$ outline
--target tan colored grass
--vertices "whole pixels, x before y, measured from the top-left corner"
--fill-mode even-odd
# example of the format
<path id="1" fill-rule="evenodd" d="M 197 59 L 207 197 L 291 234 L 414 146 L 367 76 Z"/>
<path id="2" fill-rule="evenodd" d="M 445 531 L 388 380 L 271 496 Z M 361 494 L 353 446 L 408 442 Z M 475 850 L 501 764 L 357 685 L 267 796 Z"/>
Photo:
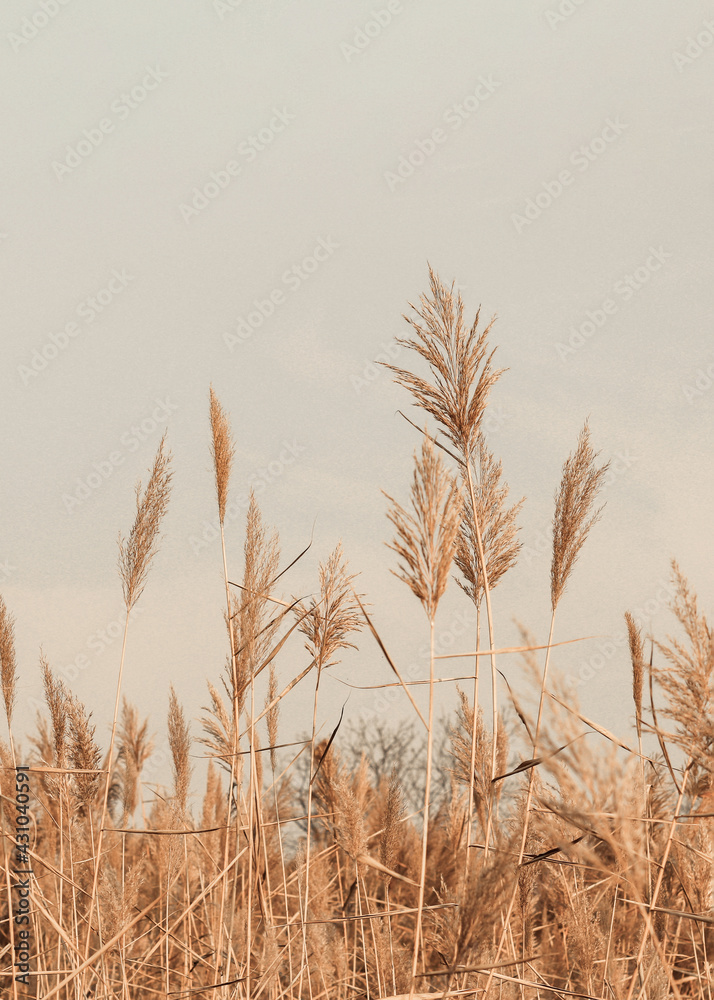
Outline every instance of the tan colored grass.
<path id="1" fill-rule="evenodd" d="M 466 474 L 462 473 L 462 493 L 464 501 L 464 513 L 459 533 L 455 561 L 463 577 L 456 580 L 478 608 L 485 594 L 485 580 L 494 589 L 507 571 L 516 565 L 521 544 L 518 540 L 517 517 L 525 498 L 507 507 L 508 487 L 502 480 L 502 463 L 496 460 L 487 445 L 483 435 L 479 433 L 472 459 L 472 475 L 475 486 L 476 509 L 474 513 Z M 480 524 L 485 562 L 485 574 L 481 563 L 475 524 Z"/>
<path id="2" fill-rule="evenodd" d="M 132 610 L 144 590 L 150 566 L 157 551 L 160 525 L 168 507 L 172 475 L 170 468 L 171 454 L 165 450 L 165 435 L 159 446 L 147 485 L 142 496 L 141 483 L 136 485 L 136 515 L 133 525 L 127 538 L 119 537 L 119 569 L 127 612 Z"/>
<path id="3" fill-rule="evenodd" d="M 375 726 L 318 728 L 318 690 L 344 649 L 356 647 L 364 617 L 341 546 L 319 566 L 313 598 L 290 604 L 277 596 L 277 539 L 266 536 L 255 497 L 246 517 L 240 587 L 225 574 L 230 655 L 220 684 L 210 685 L 203 744 L 210 757 L 203 796 L 193 808 L 190 720 L 170 686 L 168 716 L 159 742 L 169 747 L 172 781 L 167 790 L 142 773 L 152 744 L 139 711 L 124 701 L 106 750 L 90 712 L 40 657 L 47 712 L 29 738 L 30 796 L 27 851 L 34 871 L 30 892 L 32 972 L 44 1000 L 209 996 L 222 1000 L 378 1000 L 399 996 L 474 996 L 494 1000 L 576 996 L 605 1000 L 709 1000 L 714 960 L 714 754 L 713 745 L 714 637 L 685 574 L 673 564 L 675 634 L 653 645 L 651 706 L 643 706 L 644 652 L 641 634 L 631 615 L 626 615 L 640 751 L 579 711 L 571 691 L 533 653 L 543 643 L 523 632 L 532 693 L 512 676 L 510 660 L 502 659 L 513 709 L 489 732 L 476 700 L 462 694 L 456 719 L 435 722 L 434 619 L 457 548 L 461 517 L 483 526 L 483 535 L 462 534 L 468 598 L 476 598 L 513 566 L 518 541 L 497 460 L 477 445 L 464 505 L 429 436 L 425 437 L 416 465 L 409 511 L 390 500 L 400 576 L 423 605 L 430 620 L 429 708 L 423 742 L 415 752 L 386 711 Z M 550 645 L 555 611 L 597 511 L 605 466 L 597 467 L 585 426 L 575 453 L 566 462 L 556 504 Z M 122 581 L 128 613 L 145 583 L 169 493 L 163 441 L 145 494 L 137 493 L 137 518 L 123 549 Z M 0 994 L 9 996 L 14 944 L 16 802 L 13 752 L 0 740 L 3 892 L 0 896 Z M 279 746 L 277 713 L 295 731 L 294 689 L 315 679 L 311 738 Z M 435 321 L 459 329 L 454 294 L 435 286 Z M 13 656 L 3 650 L 3 697 L 13 706 L 18 676 Z M 478 814 L 470 865 L 466 863 L 471 804 Z M 440 735 L 448 740 L 451 757 L 439 755 Z M 651 729 L 668 759 L 664 762 L 648 734 Z M 398 648 L 387 655 L 395 667 L 404 656 Z M 404 798 L 424 805 L 409 815 Z M 415 779 L 414 759 L 424 762 Z"/>
<path id="4" fill-rule="evenodd" d="M 492 363 L 494 351 L 488 349 L 488 339 L 494 319 L 479 332 L 480 309 L 470 327 L 465 324 L 463 301 L 459 292 L 455 294 L 453 284 L 449 289 L 429 266 L 430 294 L 422 296 L 419 307 L 412 306 L 414 316 L 405 316 L 413 331 L 412 337 L 398 338 L 398 343 L 412 350 L 424 360 L 430 368 L 431 381 L 408 370 L 392 365 L 385 366 L 393 372 L 395 381 L 411 391 L 416 404 L 434 417 L 448 439 L 457 449 L 466 463 L 474 453 L 491 388 L 497 382 L 504 370 L 494 370 Z"/>
<path id="5" fill-rule="evenodd" d="M 609 467 L 609 462 L 597 467 L 595 460 L 599 454 L 591 447 L 589 425 L 586 421 L 580 433 L 576 449 L 565 462 L 560 486 L 555 497 L 555 510 L 553 522 L 553 551 L 551 569 L 551 606 L 555 609 L 566 587 L 567 582 L 590 530 L 600 518 L 603 508 L 593 509 Z"/>
<path id="6" fill-rule="evenodd" d="M 186 812 L 187 808 L 192 769 L 190 758 L 191 743 L 190 728 L 172 685 L 171 684 L 168 720 L 168 735 L 174 781 L 174 800 L 177 814 L 182 817 Z"/>
<path id="7" fill-rule="evenodd" d="M 11 729 L 12 718 L 16 697 L 16 684 L 17 670 L 15 650 L 14 619 L 10 614 L 2 597 L 0 595 L 0 680 L 8 725 Z"/>
<path id="8" fill-rule="evenodd" d="M 230 426 L 227 416 L 211 385 L 209 392 L 209 401 L 210 421 L 212 437 L 211 444 L 211 455 L 214 467 L 216 491 L 220 525 L 224 524 L 227 499 L 232 464 L 235 453 L 235 446 L 231 436 Z"/>
<path id="9" fill-rule="evenodd" d="M 458 533 L 461 522 L 462 501 L 457 483 L 449 474 L 429 438 L 425 436 L 420 455 L 414 454 L 415 465 L 410 494 L 411 510 L 407 510 L 386 493 L 390 505 L 387 516 L 395 528 L 396 536 L 389 546 L 398 556 L 400 560 L 398 571 L 391 571 L 406 583 L 421 602 L 430 621 L 434 619 L 439 602 L 445 591 L 456 550 Z"/>
<path id="10" fill-rule="evenodd" d="M 137 708 L 123 699 L 122 709 L 117 730 L 117 744 L 116 765 L 113 771 L 109 790 L 108 807 L 110 811 L 120 809 L 118 816 L 118 826 L 124 826 L 135 813 L 140 802 L 140 779 L 143 766 L 152 753 L 154 745 L 148 733 L 148 719 L 141 720 Z"/>
<path id="11" fill-rule="evenodd" d="M 626 622 L 632 669 L 632 679 L 633 699 L 635 707 L 635 716 L 638 736 L 641 736 L 641 727 L 644 669 L 644 653 L 641 633 L 631 613 L 627 611 L 624 616 Z"/>

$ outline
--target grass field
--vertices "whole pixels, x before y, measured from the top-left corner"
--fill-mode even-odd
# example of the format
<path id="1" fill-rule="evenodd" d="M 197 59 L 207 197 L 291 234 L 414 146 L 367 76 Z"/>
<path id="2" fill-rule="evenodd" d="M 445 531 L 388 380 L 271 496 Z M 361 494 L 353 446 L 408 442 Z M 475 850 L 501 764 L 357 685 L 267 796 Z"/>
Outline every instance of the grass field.
<path id="1" fill-rule="evenodd" d="M 673 563 L 673 639 L 658 641 L 623 607 L 629 634 L 634 730 L 622 740 L 582 714 L 570 690 L 549 670 L 550 650 L 559 641 L 557 611 L 566 589 L 577 599 L 577 558 L 603 511 L 599 497 L 608 466 L 594 449 L 588 423 L 580 429 L 556 487 L 550 584 L 551 618 L 539 641 L 524 630 L 519 648 L 502 649 L 490 594 L 519 559 L 518 510 L 482 432 L 490 391 L 500 377 L 487 323 L 466 321 L 460 296 L 430 271 L 430 288 L 407 318 L 410 330 L 403 340 L 415 369 L 391 367 L 391 375 L 420 410 L 413 476 L 400 497 L 384 497 L 392 568 L 424 609 L 424 635 L 431 643 L 428 710 L 400 674 L 398 650 L 385 649 L 342 548 L 323 557 L 313 599 L 279 600 L 290 579 L 275 536 L 267 533 L 254 497 L 247 512 L 241 566 L 230 566 L 222 533 L 227 660 L 208 693 L 209 709 L 183 708 L 171 689 L 167 727 L 174 781 L 145 807 L 142 768 L 153 748 L 141 710 L 122 699 L 123 647 L 116 682 L 115 712 L 108 745 L 98 744 L 89 710 L 42 660 L 47 712 L 21 748 L 12 735 L 17 678 L 12 612 L 0 597 L 0 664 L 9 738 L 1 743 L 3 896 L 0 911 L 0 983 L 3 997 L 148 999 L 157 997 L 374 998 L 417 995 L 519 998 L 583 996 L 615 1000 L 711 997 L 713 768 L 711 687 L 714 658 L 713 634 L 682 571 Z M 356 730 L 347 719 L 326 739 L 317 730 L 321 677 L 345 649 L 378 643 L 384 658 L 384 684 L 399 686 L 406 721 Z M 119 573 L 127 616 L 124 647 L 132 610 L 147 585 L 172 487 L 171 454 L 162 440 L 146 485 L 137 489 L 135 521 L 120 545 Z M 476 610 L 478 625 L 463 646 L 458 710 L 443 732 L 435 719 L 435 628 L 440 600 L 454 579 Z M 211 389 L 209 411 L 217 509 L 222 531 L 235 454 L 229 416 Z M 297 744 L 280 721 L 297 684 L 314 691 L 311 731 Z M 505 656 L 519 658 L 533 685 L 515 691 L 498 671 Z M 194 787 L 192 754 L 210 757 L 205 788 Z M 200 741 L 191 739 L 189 716 L 199 718 Z M 491 699 L 479 709 L 480 681 Z"/>

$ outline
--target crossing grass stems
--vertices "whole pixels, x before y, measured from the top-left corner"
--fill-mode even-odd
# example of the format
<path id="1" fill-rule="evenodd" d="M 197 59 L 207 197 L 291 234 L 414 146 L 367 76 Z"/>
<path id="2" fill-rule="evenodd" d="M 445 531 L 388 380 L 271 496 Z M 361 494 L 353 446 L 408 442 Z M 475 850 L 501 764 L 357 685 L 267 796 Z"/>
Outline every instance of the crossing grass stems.
<path id="1" fill-rule="evenodd" d="M 313 597 L 291 596 L 276 534 L 268 535 L 254 495 L 248 506 L 240 564 L 224 521 L 236 451 L 228 414 L 210 387 L 208 441 L 214 469 L 225 595 L 226 659 L 209 691 L 197 737 L 172 685 L 168 690 L 166 730 L 173 774 L 170 788 L 148 786 L 145 768 L 154 747 L 147 721 L 121 694 L 122 674 L 133 662 L 122 645 L 110 739 L 103 747 L 88 709 L 39 655 L 47 709 L 22 747 L 13 728 L 18 676 L 14 617 L 0 595 L 0 674 L 8 737 L 0 742 L 4 893 L 0 907 L 0 976 L 3 996 L 147 1000 L 158 996 L 309 1000 L 424 996 L 645 998 L 710 997 L 714 915 L 714 753 L 711 736 L 714 635 L 682 570 L 672 563 L 674 637 L 645 636 L 630 611 L 625 612 L 636 740 L 619 739 L 585 715 L 552 665 L 556 612 L 562 600 L 577 600 L 577 558 L 603 511 L 599 499 L 608 464 L 598 462 L 587 420 L 564 467 L 555 497 L 550 581 L 551 615 L 540 636 L 523 628 L 519 650 L 498 653 L 492 594 L 506 573 L 518 572 L 520 500 L 510 504 L 501 463 L 489 450 L 482 427 L 492 389 L 501 377 L 489 341 L 494 323 L 466 322 L 462 297 L 429 268 L 429 290 L 407 317 L 411 333 L 400 342 L 415 358 L 416 370 L 386 365 L 422 415 L 411 423 L 418 438 L 408 500 L 386 497 L 393 571 L 421 605 L 430 642 L 426 714 L 400 668 L 400 655 L 381 638 L 379 609 L 369 611 L 340 545 L 320 563 Z M 320 734 L 319 696 L 345 650 L 373 643 L 420 734 L 423 771 L 419 804 L 397 762 L 388 774 L 377 759 L 386 734 L 349 746 L 349 727 Z M 148 583 L 171 490 L 170 456 L 162 439 L 144 491 L 137 486 L 135 523 L 120 543 L 119 574 L 127 615 Z M 13 980 L 13 794 L 15 761 L 30 762 L 32 782 L 32 991 Z M 463 652 L 473 674 L 452 719 L 436 722 L 434 633 L 441 599 L 453 576 L 477 612 L 477 625 Z M 281 714 L 296 687 L 312 684 L 312 724 L 302 740 L 281 729 Z M 491 663 L 489 707 L 479 705 L 479 663 Z M 209 757 L 204 786 L 195 788 L 193 756 Z M 524 679 L 515 687 L 504 678 L 517 659 Z M 442 767 L 434 768 L 437 742 L 443 743 Z"/>

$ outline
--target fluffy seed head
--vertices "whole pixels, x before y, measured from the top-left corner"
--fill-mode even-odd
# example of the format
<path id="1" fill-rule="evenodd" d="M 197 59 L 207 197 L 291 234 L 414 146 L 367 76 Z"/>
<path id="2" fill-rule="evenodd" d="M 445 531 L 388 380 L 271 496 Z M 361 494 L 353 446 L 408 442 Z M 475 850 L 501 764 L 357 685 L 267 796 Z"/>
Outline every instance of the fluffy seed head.
<path id="1" fill-rule="evenodd" d="M 405 812 L 402 790 L 396 767 L 392 769 L 389 781 L 387 800 L 380 843 L 379 859 L 381 864 L 394 871 L 400 839 L 400 824 Z M 380 873 L 380 878 L 388 884 L 391 882 L 391 876 Z"/>
<path id="2" fill-rule="evenodd" d="M 101 760 L 101 752 L 95 741 L 95 726 L 90 723 L 91 713 L 87 713 L 85 707 L 76 697 L 72 696 L 68 705 L 70 735 L 69 742 L 69 762 L 72 767 L 85 771 L 98 771 Z M 95 797 L 99 781 L 99 772 L 95 777 L 88 773 L 74 774 L 75 792 L 82 811 L 86 809 Z"/>
<path id="3" fill-rule="evenodd" d="M 311 611 L 298 627 L 307 639 L 306 648 L 322 668 L 332 664 L 334 655 L 342 648 L 357 648 L 346 638 L 353 632 L 361 629 L 363 621 L 359 606 L 354 597 L 352 585 L 355 576 L 348 573 L 346 560 L 340 542 L 325 564 L 320 564 L 320 600 L 312 602 Z M 305 608 L 300 604 L 295 611 L 301 618 L 305 613 Z"/>
<path id="4" fill-rule="evenodd" d="M 568 578 L 591 528 L 600 518 L 602 507 L 591 514 L 593 505 L 602 485 L 609 463 L 598 468 L 594 463 L 599 452 L 595 452 L 590 443 L 589 425 L 586 421 L 580 434 L 575 452 L 569 456 L 564 464 L 560 487 L 555 497 L 555 509 L 553 529 L 553 550 L 551 570 L 551 603 L 554 611 L 565 589 Z"/>
<path id="5" fill-rule="evenodd" d="M 151 563 L 157 551 L 159 526 L 168 506 L 172 473 L 169 469 L 171 458 L 170 452 L 165 452 L 165 434 L 159 446 L 145 491 L 142 497 L 140 481 L 136 487 L 136 516 L 128 538 L 119 537 L 119 569 L 127 612 L 132 609 L 143 592 Z"/>
<path id="6" fill-rule="evenodd" d="M 387 515 L 396 530 L 396 536 L 389 546 L 400 557 L 399 571 L 391 571 L 406 583 L 422 603 L 430 621 L 434 618 L 438 604 L 447 586 L 449 572 L 453 561 L 461 519 L 462 505 L 457 483 L 448 473 L 429 438 L 425 435 L 420 456 L 415 453 L 415 466 L 411 490 L 412 513 L 407 511 L 389 495 L 384 493 L 391 505 Z"/>
<path id="7" fill-rule="evenodd" d="M 427 362 L 431 370 L 432 380 L 428 381 L 406 370 L 390 365 L 385 365 L 394 373 L 394 380 L 411 392 L 416 403 L 435 418 L 448 438 L 459 451 L 465 461 L 469 460 L 474 450 L 491 388 L 504 371 L 491 368 L 494 351 L 488 351 L 488 336 L 494 320 L 478 332 L 479 310 L 470 329 L 464 323 L 463 314 L 464 308 L 461 295 L 444 284 L 429 266 L 430 295 L 421 296 L 420 308 L 413 306 L 415 317 L 405 317 L 414 332 L 410 338 L 399 338 L 398 343 L 416 352 Z"/>
<path id="8" fill-rule="evenodd" d="M 40 660 L 46 701 L 49 709 L 52 723 L 54 750 L 53 764 L 60 769 L 66 766 L 67 756 L 68 709 L 70 698 L 70 694 L 63 682 L 56 679 L 53 674 L 45 656 L 41 653 Z"/>
<path id="9" fill-rule="evenodd" d="M 174 789 L 177 808 L 180 814 L 185 813 L 192 769 L 190 765 L 190 748 L 191 744 L 190 729 L 181 706 L 177 698 L 173 685 L 171 684 L 168 722 L 169 745 L 171 749 L 174 780 Z"/>
<path id="10" fill-rule="evenodd" d="M 216 485 L 216 491 L 220 525 L 224 523 L 229 482 L 232 463 L 235 452 L 235 447 L 231 436 L 229 423 L 226 415 L 212 387 L 210 387 L 210 419 L 212 435 L 211 454 L 214 466 Z"/>
<path id="11" fill-rule="evenodd" d="M 507 505 L 508 485 L 502 482 L 502 463 L 496 460 L 486 445 L 483 435 L 479 433 L 474 456 L 471 460 L 475 502 L 475 512 L 466 480 L 466 471 L 462 471 L 464 512 L 459 533 L 455 561 L 464 579 L 457 579 L 459 585 L 478 608 L 485 594 L 485 580 L 477 543 L 476 522 L 480 527 L 489 587 L 492 591 L 509 568 L 515 565 L 522 544 L 517 539 L 516 519 L 525 498 L 508 509 Z"/>
<path id="12" fill-rule="evenodd" d="M 271 660 L 269 671 L 269 678 L 268 691 L 266 697 L 266 705 L 270 706 L 267 713 L 267 723 L 271 766 L 274 771 L 277 761 L 276 748 L 278 737 L 279 703 L 277 700 L 278 692 L 278 686 L 276 669 L 274 664 Z"/>
<path id="13" fill-rule="evenodd" d="M 0 596 L 0 678 L 8 723 L 10 727 L 16 696 L 16 663 L 14 637 L 14 618 L 9 614 L 4 600 Z"/>
<path id="14" fill-rule="evenodd" d="M 627 625 L 629 646 L 631 658 L 633 675 L 633 698 L 636 710 L 636 723 L 639 735 L 641 731 L 642 699 L 643 689 L 644 655 L 641 633 L 632 615 L 628 610 L 624 615 Z"/>

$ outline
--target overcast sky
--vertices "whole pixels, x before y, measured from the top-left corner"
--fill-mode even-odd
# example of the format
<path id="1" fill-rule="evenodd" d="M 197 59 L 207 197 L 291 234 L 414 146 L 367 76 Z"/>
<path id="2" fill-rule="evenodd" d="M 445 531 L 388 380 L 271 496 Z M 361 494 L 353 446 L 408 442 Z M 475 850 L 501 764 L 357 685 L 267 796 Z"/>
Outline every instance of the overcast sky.
<path id="1" fill-rule="evenodd" d="M 509 369 L 494 391 L 486 430 L 515 498 L 528 497 L 521 517 L 522 559 L 494 594 L 497 644 L 515 641 L 517 617 L 545 642 L 549 615 L 550 522 L 561 467 L 588 416 L 595 446 L 612 462 L 603 520 L 593 531 L 560 607 L 555 638 L 600 637 L 556 653 L 555 667 L 578 680 L 582 710 L 623 733 L 632 714 L 622 612 L 630 608 L 661 637 L 674 626 L 666 607 L 670 558 L 675 558 L 711 609 L 714 375 L 712 328 L 712 121 L 714 11 L 701 0 L 579 1 L 357 0 L 154 0 L 106 4 L 80 0 L 6 0 L 0 9 L 4 197 L 0 212 L 3 462 L 0 508 L 0 591 L 15 617 L 20 674 L 17 728 L 27 730 L 40 697 L 39 651 L 93 711 L 101 739 L 108 735 L 119 659 L 118 625 L 123 612 L 115 541 L 133 522 L 135 480 L 145 476 L 165 427 L 174 457 L 174 492 L 161 546 L 129 638 L 124 690 L 163 738 L 170 682 L 195 718 L 226 657 L 220 548 L 210 537 L 215 513 L 206 404 L 210 382 L 229 413 L 238 447 L 231 492 L 240 513 L 227 526 L 230 574 L 240 575 L 244 527 L 242 497 L 253 484 L 267 524 L 279 530 L 285 565 L 315 536 L 311 551 L 284 580 L 283 596 L 315 591 L 318 566 L 341 540 L 393 658 L 405 672 L 425 676 L 426 619 L 418 602 L 394 576 L 383 490 L 406 501 L 417 434 L 395 412 L 410 401 L 373 362 L 408 330 L 401 316 L 428 286 L 427 262 L 462 289 L 468 316 L 497 317 L 491 336 L 499 364 Z M 370 637 L 324 683 L 321 720 L 333 725 L 348 691 L 336 678 L 372 685 L 391 678 Z M 443 651 L 473 646 L 472 610 L 452 584 L 436 624 Z M 283 705 L 283 738 L 308 728 L 309 685 Z M 346 715 L 386 709 L 376 694 L 352 692 Z M 285 682 L 308 662 L 299 641 L 280 660 Z M 457 660 L 439 667 L 445 676 L 463 672 Z M 502 662 L 506 675 L 519 676 L 513 658 Z M 443 685 L 439 709 L 454 702 Z"/>

